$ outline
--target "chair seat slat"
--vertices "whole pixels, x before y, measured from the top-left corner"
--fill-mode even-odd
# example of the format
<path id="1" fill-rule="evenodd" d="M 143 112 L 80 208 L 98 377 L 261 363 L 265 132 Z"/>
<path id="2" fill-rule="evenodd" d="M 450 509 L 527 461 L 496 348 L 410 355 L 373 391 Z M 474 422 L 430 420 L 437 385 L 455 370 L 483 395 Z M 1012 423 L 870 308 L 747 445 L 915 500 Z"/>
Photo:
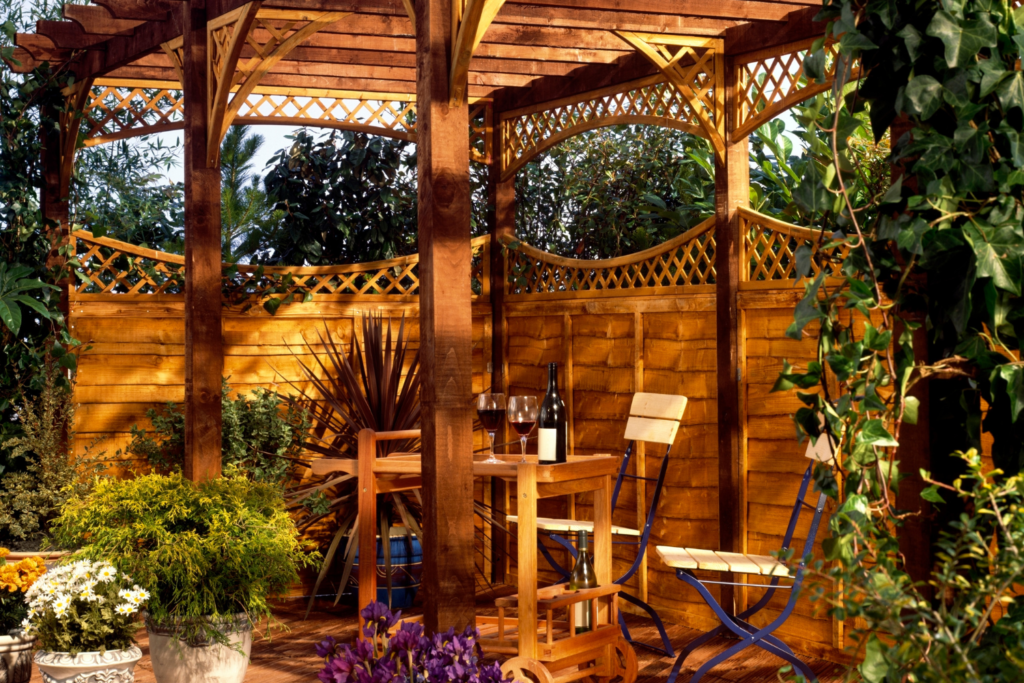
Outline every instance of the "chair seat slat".
<path id="1" fill-rule="evenodd" d="M 550 518 L 537 518 L 536 523 L 536 527 L 540 530 L 556 532 L 573 532 L 582 531 L 593 532 L 594 525 L 593 521 Z M 612 535 L 635 536 L 641 536 L 640 531 L 626 527 L 612 525 Z M 518 523 L 518 517 L 515 515 L 508 515 L 506 519 L 510 523 Z"/>

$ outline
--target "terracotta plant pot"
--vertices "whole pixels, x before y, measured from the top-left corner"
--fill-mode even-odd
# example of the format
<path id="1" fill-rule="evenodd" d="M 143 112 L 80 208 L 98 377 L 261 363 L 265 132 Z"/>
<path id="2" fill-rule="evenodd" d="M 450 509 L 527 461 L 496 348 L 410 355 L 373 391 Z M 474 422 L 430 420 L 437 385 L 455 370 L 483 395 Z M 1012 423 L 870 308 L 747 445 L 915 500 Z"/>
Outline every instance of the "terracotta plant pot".
<path id="1" fill-rule="evenodd" d="M 242 683 L 248 666 L 252 642 L 252 627 L 243 613 L 232 619 L 225 619 L 216 625 L 217 629 L 228 638 L 228 645 L 207 642 L 190 644 L 180 637 L 181 629 L 175 624 L 157 624 L 147 617 L 146 622 L 153 670 L 157 683 L 193 683 L 200 681 L 207 683 Z"/>
<path id="2" fill-rule="evenodd" d="M 25 637 L 14 635 L 0 636 L 0 683 L 28 683 L 32 673 L 32 652 L 34 637 Z"/>
<path id="3" fill-rule="evenodd" d="M 44 683 L 132 683 L 134 679 L 134 667 L 142 657 L 142 652 L 137 646 L 121 650 L 108 650 L 104 652 L 83 652 L 75 655 L 65 652 L 53 652 L 41 651 L 37 653 L 34 660 L 41 671 Z"/>

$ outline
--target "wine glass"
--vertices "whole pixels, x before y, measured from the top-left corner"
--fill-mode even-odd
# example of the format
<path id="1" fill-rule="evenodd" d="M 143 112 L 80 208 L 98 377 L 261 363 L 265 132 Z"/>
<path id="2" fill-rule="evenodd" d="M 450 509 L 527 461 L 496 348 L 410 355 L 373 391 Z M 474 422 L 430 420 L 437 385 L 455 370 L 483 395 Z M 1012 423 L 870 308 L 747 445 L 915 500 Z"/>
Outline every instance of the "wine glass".
<path id="1" fill-rule="evenodd" d="M 526 455 L 526 445 L 528 437 L 534 429 L 537 423 L 539 410 L 538 401 L 535 396 L 514 396 L 509 399 L 508 412 L 508 419 L 514 429 L 520 437 L 522 449 L 522 463 L 527 462 Z"/>
<path id="2" fill-rule="evenodd" d="M 493 464 L 503 464 L 502 460 L 496 458 L 494 451 L 494 441 L 496 432 L 505 417 L 505 396 L 501 393 L 492 393 L 486 392 L 479 395 L 477 401 L 477 410 L 480 421 L 489 436 L 490 442 L 490 456 L 482 462 Z"/>

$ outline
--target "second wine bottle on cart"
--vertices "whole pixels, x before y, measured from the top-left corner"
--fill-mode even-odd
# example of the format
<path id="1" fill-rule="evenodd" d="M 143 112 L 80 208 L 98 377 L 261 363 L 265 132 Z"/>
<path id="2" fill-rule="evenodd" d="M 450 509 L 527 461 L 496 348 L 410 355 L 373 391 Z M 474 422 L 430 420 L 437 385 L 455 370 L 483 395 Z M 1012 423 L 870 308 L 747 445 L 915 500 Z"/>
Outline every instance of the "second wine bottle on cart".
<path id="1" fill-rule="evenodd" d="M 539 412 L 538 427 L 538 460 L 542 463 L 565 463 L 567 451 L 567 428 L 566 409 L 558 390 L 558 363 L 550 363 L 548 367 L 548 388 Z"/>

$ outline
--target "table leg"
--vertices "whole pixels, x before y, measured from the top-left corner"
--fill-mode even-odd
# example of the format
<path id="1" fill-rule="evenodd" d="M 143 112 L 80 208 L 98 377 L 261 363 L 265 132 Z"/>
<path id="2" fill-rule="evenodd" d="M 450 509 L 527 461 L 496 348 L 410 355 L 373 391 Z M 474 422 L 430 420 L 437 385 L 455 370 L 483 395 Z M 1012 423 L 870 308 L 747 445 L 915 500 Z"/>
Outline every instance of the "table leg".
<path id="1" fill-rule="evenodd" d="M 537 464 L 518 464 L 517 473 L 518 545 L 518 591 L 519 657 L 537 658 L 537 530 L 536 526 L 537 510 Z"/>
<path id="2" fill-rule="evenodd" d="M 594 562 L 596 577 L 599 584 L 603 586 L 612 583 L 612 538 L 611 534 L 612 520 L 612 508 L 611 504 L 612 490 L 612 481 L 610 476 L 606 475 L 603 479 L 602 487 L 594 492 Z M 606 601 L 599 601 L 598 623 L 609 623 L 609 611 Z"/>
<path id="3" fill-rule="evenodd" d="M 373 430 L 365 429 L 358 434 L 358 536 L 360 560 L 358 572 L 358 600 L 357 609 L 361 610 L 369 604 L 377 599 L 376 546 L 377 526 L 376 491 L 376 481 L 373 467 L 376 457 L 376 440 Z M 359 638 L 362 638 L 363 619 L 359 617 Z"/>

